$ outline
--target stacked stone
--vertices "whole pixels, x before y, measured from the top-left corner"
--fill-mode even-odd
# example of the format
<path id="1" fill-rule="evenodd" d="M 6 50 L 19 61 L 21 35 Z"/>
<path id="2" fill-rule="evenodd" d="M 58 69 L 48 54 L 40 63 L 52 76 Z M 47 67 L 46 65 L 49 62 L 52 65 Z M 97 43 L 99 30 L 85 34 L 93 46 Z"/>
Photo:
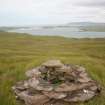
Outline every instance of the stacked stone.
<path id="1" fill-rule="evenodd" d="M 51 60 L 44 63 L 40 66 L 34 69 L 30 70 L 26 72 L 26 75 L 28 78 L 29 79 L 22 82 L 18 82 L 14 87 L 13 85 L 13 89 L 15 93 L 17 98 L 24 101 L 26 105 L 52 105 L 50 104 L 57 105 L 63 105 L 66 103 L 74 102 L 78 102 L 82 101 L 83 102 L 88 100 L 94 97 L 95 96 L 100 92 L 100 88 L 95 81 L 90 78 L 86 72 L 85 68 L 82 67 L 77 65 L 68 65 L 63 64 L 58 60 Z"/>

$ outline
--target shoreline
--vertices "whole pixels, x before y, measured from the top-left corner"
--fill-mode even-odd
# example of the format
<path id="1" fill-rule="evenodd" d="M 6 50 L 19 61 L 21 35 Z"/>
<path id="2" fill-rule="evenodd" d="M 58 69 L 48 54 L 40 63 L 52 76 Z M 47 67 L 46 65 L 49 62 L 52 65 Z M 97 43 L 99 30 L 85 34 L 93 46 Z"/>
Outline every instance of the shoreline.
<path id="1" fill-rule="evenodd" d="M 0 31 L 0 32 L 9 33 L 13 33 L 23 35 L 21 34 L 26 35 L 34 36 L 47 37 L 60 37 L 72 39 L 105 39 L 105 36 L 101 37 L 97 36 L 99 37 L 75 37 L 77 36 L 73 37 L 64 35 L 40 35 L 28 33 L 18 32 L 4 31 Z"/>

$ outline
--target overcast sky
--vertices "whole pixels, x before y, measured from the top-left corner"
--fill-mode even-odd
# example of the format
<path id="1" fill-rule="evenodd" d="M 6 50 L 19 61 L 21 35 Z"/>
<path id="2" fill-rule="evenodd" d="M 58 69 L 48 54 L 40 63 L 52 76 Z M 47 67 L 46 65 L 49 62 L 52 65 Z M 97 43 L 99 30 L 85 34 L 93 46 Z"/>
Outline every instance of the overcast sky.
<path id="1" fill-rule="evenodd" d="M 105 22 L 105 0 L 0 0 L 0 26 L 4 25 L 30 25 L 47 24 L 61 24 L 73 22 L 87 21 L 92 22 Z"/>

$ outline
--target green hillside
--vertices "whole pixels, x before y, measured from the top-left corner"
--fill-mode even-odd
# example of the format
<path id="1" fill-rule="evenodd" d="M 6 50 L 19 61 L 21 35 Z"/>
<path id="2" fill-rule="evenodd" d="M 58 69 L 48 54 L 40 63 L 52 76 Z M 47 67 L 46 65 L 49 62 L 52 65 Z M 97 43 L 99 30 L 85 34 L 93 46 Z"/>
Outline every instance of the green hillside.
<path id="1" fill-rule="evenodd" d="M 92 78 L 96 80 L 100 83 L 102 87 L 102 91 L 100 95 L 96 97 L 92 100 L 88 102 L 84 103 L 79 103 L 75 105 L 105 105 L 105 39 L 73 39 L 61 37 L 51 36 L 53 37 L 47 36 L 33 36 L 25 34 L 8 33 L 4 32 L 0 32 L 0 105 L 24 105 L 15 100 L 15 97 L 13 91 L 12 93 L 11 87 L 18 81 L 26 78 L 24 72 L 25 74 L 25 71 L 34 67 L 49 59 L 59 59 L 65 63 L 68 63 L 82 65 L 87 68 L 88 73 L 92 76 Z"/>

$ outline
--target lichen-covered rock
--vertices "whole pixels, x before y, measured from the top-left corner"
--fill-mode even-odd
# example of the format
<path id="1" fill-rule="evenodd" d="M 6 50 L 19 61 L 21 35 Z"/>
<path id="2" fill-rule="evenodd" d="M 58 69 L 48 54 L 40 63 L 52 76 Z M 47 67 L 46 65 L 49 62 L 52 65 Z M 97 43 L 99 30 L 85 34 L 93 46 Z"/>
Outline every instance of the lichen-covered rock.
<path id="1" fill-rule="evenodd" d="M 29 79 L 21 82 L 19 82 L 14 86 L 12 88 L 17 98 L 24 101 L 26 105 L 64 105 L 65 103 L 78 102 L 83 101 L 81 102 L 87 101 L 97 95 L 100 91 L 100 86 L 95 82 L 97 81 L 92 80 L 88 74 L 87 73 L 84 67 L 76 65 L 70 65 L 61 63 L 61 61 L 57 60 L 51 60 L 44 63 L 40 66 L 26 72 L 26 75 L 28 78 Z"/>

